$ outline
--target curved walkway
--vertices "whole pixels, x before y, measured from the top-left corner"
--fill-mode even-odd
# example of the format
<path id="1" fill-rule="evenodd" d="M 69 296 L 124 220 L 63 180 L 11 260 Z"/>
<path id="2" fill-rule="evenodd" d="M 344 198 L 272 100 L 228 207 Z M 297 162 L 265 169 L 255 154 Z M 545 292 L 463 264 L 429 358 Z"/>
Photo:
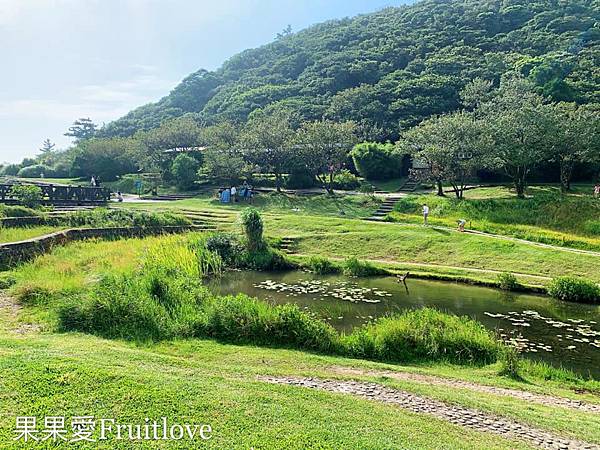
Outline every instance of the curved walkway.
<path id="1" fill-rule="evenodd" d="M 474 409 L 452 405 L 404 391 L 385 387 L 374 383 L 364 382 L 318 379 L 314 378 L 258 376 L 259 380 L 269 383 L 289 385 L 357 396 L 372 400 L 395 405 L 412 412 L 431 415 L 459 426 L 471 428 L 477 431 L 494 433 L 506 437 L 525 440 L 542 448 L 551 450 L 574 449 L 581 449 L 600 450 L 600 446 L 573 439 L 565 438 L 543 430 L 509 419 Z"/>
<path id="2" fill-rule="evenodd" d="M 535 393 L 521 390 L 484 385 L 472 382 L 415 373 L 379 370 L 364 370 L 338 366 L 334 366 L 329 369 L 334 373 L 344 375 L 386 377 L 403 381 L 407 381 L 431 385 L 462 389 L 483 393 L 515 398 L 521 400 L 546 406 L 566 408 L 594 414 L 600 414 L 600 404 L 587 403 L 582 401 L 567 398 Z"/>

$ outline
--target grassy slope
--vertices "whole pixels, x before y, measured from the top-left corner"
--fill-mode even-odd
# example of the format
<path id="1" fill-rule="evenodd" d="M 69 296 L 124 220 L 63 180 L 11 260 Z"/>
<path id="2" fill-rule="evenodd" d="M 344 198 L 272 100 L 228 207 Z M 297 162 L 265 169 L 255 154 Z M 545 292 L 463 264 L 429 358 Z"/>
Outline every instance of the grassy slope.
<path id="1" fill-rule="evenodd" d="M 210 423 L 214 430 L 213 439 L 206 444 L 206 448 L 397 448 L 504 448 L 525 447 L 500 437 L 462 429 L 439 420 L 404 412 L 396 408 L 345 396 L 255 382 L 255 373 L 295 373 L 299 370 L 311 371 L 327 360 L 294 352 L 246 348 L 203 342 L 166 344 L 157 348 L 138 348 L 119 342 L 110 342 L 91 337 L 75 335 L 47 335 L 34 338 L 2 338 L 0 366 L 4 380 L 0 388 L 0 443 L 10 440 L 16 414 L 72 416 L 85 413 L 139 423 L 146 417 L 168 416 L 171 420 L 190 423 Z M 189 442 L 182 441 L 179 445 L 171 443 L 168 448 L 189 448 Z M 125 443 L 118 448 L 135 448 L 134 444 Z M 104 448 L 115 448 L 114 443 Z M 155 447 L 166 447 L 159 442 Z"/>
<path id="2" fill-rule="evenodd" d="M 397 204 L 394 212 L 390 215 L 393 220 L 400 222 L 422 223 L 421 205 L 426 202 L 430 207 L 430 224 L 455 227 L 458 219 L 467 219 L 467 227 L 476 230 L 562 246 L 593 250 L 600 250 L 600 200 L 592 197 L 589 185 L 575 187 L 572 193 L 563 195 L 556 186 L 543 186 L 533 187 L 528 190 L 528 198 L 523 200 L 516 198 L 513 192 L 507 187 L 482 188 L 466 191 L 464 201 L 459 201 L 450 194 L 443 198 L 432 195 L 413 195 L 402 200 Z"/>

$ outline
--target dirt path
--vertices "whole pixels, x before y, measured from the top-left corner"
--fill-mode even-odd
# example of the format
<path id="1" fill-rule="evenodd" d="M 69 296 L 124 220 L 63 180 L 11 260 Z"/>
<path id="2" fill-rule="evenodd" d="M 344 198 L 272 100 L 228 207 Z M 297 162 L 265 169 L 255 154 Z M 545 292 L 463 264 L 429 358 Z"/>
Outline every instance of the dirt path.
<path id="1" fill-rule="evenodd" d="M 522 439 L 540 447 L 551 450 L 576 449 L 587 449 L 600 450 L 600 446 L 576 440 L 561 437 L 549 432 L 535 428 L 525 424 L 470 408 L 448 405 L 442 402 L 399 390 L 388 388 L 374 383 L 350 381 L 330 380 L 325 380 L 313 378 L 277 377 L 260 376 L 259 380 L 270 383 L 296 386 L 327 391 L 337 393 L 350 394 L 372 400 L 395 405 L 415 413 L 428 414 L 461 426 L 471 428 L 478 431 L 495 433 L 510 438 Z"/>
<path id="2" fill-rule="evenodd" d="M 516 389 L 505 388 L 489 386 L 466 381 L 406 372 L 364 370 L 345 367 L 335 366 L 328 369 L 334 373 L 344 375 L 351 375 L 386 377 L 402 381 L 407 381 L 431 385 L 453 388 L 465 389 L 477 392 L 502 396 L 506 396 L 546 406 L 567 408 L 589 413 L 600 414 L 600 404 L 594 404 L 572 399 L 528 392 Z"/>
<path id="3" fill-rule="evenodd" d="M 40 325 L 28 323 L 19 323 L 17 319 L 19 313 L 22 307 L 15 301 L 15 299 L 6 295 L 0 291 L 0 315 L 4 316 L 8 318 L 8 329 L 12 332 L 21 335 L 40 331 Z"/>

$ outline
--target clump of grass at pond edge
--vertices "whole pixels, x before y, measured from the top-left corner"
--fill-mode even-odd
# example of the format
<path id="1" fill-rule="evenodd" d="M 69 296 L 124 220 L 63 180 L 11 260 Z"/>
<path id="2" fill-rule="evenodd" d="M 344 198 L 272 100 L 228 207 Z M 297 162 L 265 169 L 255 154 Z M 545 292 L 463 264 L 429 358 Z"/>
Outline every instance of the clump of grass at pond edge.
<path id="1" fill-rule="evenodd" d="M 547 289 L 549 295 L 561 300 L 583 303 L 590 303 L 595 304 L 600 303 L 600 286 L 594 282 L 580 278 L 572 277 L 560 277 L 552 280 Z"/>
<path id="2" fill-rule="evenodd" d="M 345 339 L 346 353 L 355 357 L 394 362 L 421 361 L 444 361 L 461 364 L 470 363 L 488 363 L 495 362 L 504 346 L 497 339 L 479 323 L 467 317 L 460 317 L 446 314 L 430 308 L 424 308 L 419 310 L 405 312 L 397 316 L 381 319 L 376 322 L 357 329 Z"/>
<path id="3" fill-rule="evenodd" d="M 316 256 L 311 256 L 302 265 L 303 268 L 311 272 L 322 275 L 331 274 L 335 274 L 339 273 L 343 270 L 339 265 L 324 257 Z"/>
<path id="4" fill-rule="evenodd" d="M 509 291 L 513 291 L 522 288 L 514 274 L 508 272 L 504 272 L 498 275 L 498 284 L 501 289 Z"/>
<path id="5" fill-rule="evenodd" d="M 360 277 L 365 277 L 390 274 L 388 273 L 390 272 L 382 268 L 376 266 L 366 261 L 358 260 L 355 256 L 344 260 L 342 273 L 347 276 Z"/>

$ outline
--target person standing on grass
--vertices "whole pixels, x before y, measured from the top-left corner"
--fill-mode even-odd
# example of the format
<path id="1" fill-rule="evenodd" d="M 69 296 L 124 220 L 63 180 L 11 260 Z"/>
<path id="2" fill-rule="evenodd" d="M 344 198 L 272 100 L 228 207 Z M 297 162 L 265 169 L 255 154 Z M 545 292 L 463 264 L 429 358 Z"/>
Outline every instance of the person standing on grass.
<path id="1" fill-rule="evenodd" d="M 233 202 L 237 202 L 237 190 L 235 186 L 232 186 L 230 190 L 231 194 L 231 201 Z"/>
<path id="2" fill-rule="evenodd" d="M 429 207 L 427 204 L 423 204 L 423 209 L 422 207 L 424 221 L 424 225 L 427 226 L 428 224 Z"/>
<path id="3" fill-rule="evenodd" d="M 600 183 L 596 183 L 596 185 L 594 187 L 594 197 L 598 198 L 599 196 L 600 198 Z"/>

